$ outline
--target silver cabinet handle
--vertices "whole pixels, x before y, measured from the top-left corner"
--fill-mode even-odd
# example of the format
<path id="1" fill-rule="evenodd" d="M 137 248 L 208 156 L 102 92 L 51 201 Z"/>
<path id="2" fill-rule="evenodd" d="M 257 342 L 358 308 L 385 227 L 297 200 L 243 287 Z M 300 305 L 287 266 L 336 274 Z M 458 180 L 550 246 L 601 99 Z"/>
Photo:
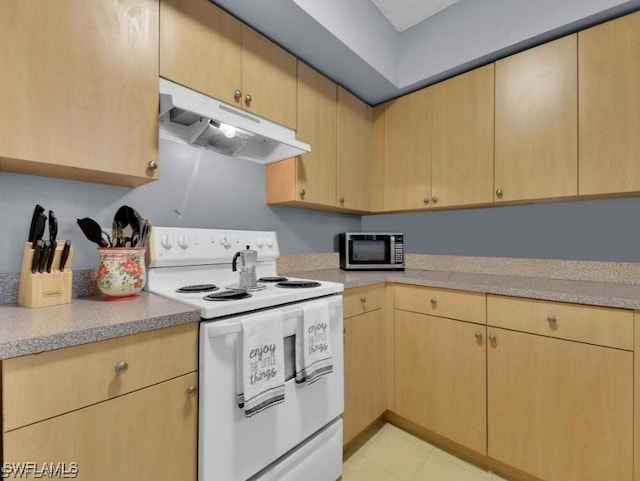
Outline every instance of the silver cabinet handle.
<path id="1" fill-rule="evenodd" d="M 437 299 L 435 298 L 431 298 L 430 301 L 433 307 L 436 307 L 437 303 Z"/>
<path id="2" fill-rule="evenodd" d="M 304 197 L 306 193 L 305 189 L 301 189 L 299 192 L 300 196 L 303 197 Z"/>
<path id="3" fill-rule="evenodd" d="M 367 301 L 367 300 L 366 296 L 362 296 L 360 299 L 361 302 L 363 303 Z"/>
<path id="4" fill-rule="evenodd" d="M 339 200 L 339 201 L 342 205 L 345 201 L 344 197 L 340 197 Z"/>
<path id="5" fill-rule="evenodd" d="M 234 97 L 237 101 L 238 100 L 242 97 L 242 94 L 240 90 L 236 90 L 234 93 Z"/>
<path id="6" fill-rule="evenodd" d="M 482 333 L 478 331 L 478 332 L 475 333 L 475 338 L 479 341 L 481 341 L 483 337 Z"/>
<path id="7" fill-rule="evenodd" d="M 196 394 L 198 390 L 196 386 L 195 385 L 191 385 L 187 388 L 186 393 L 188 397 L 192 397 Z"/>
<path id="8" fill-rule="evenodd" d="M 494 343 L 498 340 L 497 339 L 496 335 L 492 334 L 490 335 L 489 336 L 489 340 L 493 343 Z"/>
<path id="9" fill-rule="evenodd" d="M 555 316 L 553 314 L 549 314 L 547 317 L 547 320 L 550 324 L 555 325 L 557 324 L 557 320 Z"/>
<path id="10" fill-rule="evenodd" d="M 148 168 L 152 170 L 156 170 L 158 168 L 158 164 L 155 160 L 151 160 L 148 164 Z"/>
<path id="11" fill-rule="evenodd" d="M 496 191 L 496 196 L 498 197 L 502 197 L 503 195 L 503 190 L 500 188 L 499 187 Z"/>
<path id="12" fill-rule="evenodd" d="M 438 197 L 437 196 L 434 196 L 432 197 L 432 201 L 435 205 L 438 201 Z"/>
<path id="13" fill-rule="evenodd" d="M 125 373 L 128 369 L 128 363 L 125 361 L 119 361 L 115 366 L 115 371 L 117 374 L 121 374 Z"/>
<path id="14" fill-rule="evenodd" d="M 426 196 L 423 200 L 423 203 L 426 204 L 424 205 L 429 204 L 430 199 L 427 197 Z"/>
<path id="15" fill-rule="evenodd" d="M 252 96 L 250 95 L 246 95 L 245 99 L 245 103 L 248 105 L 250 105 L 252 101 Z"/>

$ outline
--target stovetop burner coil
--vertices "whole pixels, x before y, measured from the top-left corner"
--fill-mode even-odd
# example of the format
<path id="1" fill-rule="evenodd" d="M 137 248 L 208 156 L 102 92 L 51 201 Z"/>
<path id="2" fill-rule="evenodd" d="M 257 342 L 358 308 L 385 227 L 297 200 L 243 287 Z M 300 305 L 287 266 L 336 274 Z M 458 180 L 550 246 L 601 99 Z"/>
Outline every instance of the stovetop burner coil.
<path id="1" fill-rule="evenodd" d="M 271 283 L 283 282 L 289 280 L 285 277 L 281 276 L 273 276 L 271 277 L 262 277 L 258 279 L 258 282 Z"/>
<path id="2" fill-rule="evenodd" d="M 175 292 L 184 293 L 194 293 L 207 292 L 216 291 L 220 289 L 214 284 L 197 284 L 195 285 L 189 285 L 178 288 Z"/>
<path id="3" fill-rule="evenodd" d="M 294 281 L 288 281 L 278 282 L 275 287 L 288 288 L 307 288 L 318 287 L 322 285 L 318 282 L 314 281 L 303 281 L 298 280 Z"/>
<path id="4" fill-rule="evenodd" d="M 227 301 L 238 300 L 247 298 L 252 297 L 250 293 L 244 290 L 236 289 L 227 290 L 207 295 L 202 299 L 209 301 Z"/>

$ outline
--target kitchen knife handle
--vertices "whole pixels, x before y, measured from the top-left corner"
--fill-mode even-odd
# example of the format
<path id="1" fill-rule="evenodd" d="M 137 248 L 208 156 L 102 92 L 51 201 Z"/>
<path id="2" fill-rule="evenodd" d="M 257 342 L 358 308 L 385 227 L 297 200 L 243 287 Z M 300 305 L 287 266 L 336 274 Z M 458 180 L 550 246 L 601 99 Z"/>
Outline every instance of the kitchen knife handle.
<path id="1" fill-rule="evenodd" d="M 59 270 L 63 272 L 66 267 L 66 265 L 70 251 L 71 240 L 67 240 L 64 246 L 61 254 Z"/>
<path id="2" fill-rule="evenodd" d="M 56 251 L 57 247 L 57 243 L 54 239 L 50 243 L 49 253 L 46 264 L 46 272 L 50 274 L 52 270 L 52 266 Z"/>
<path id="3" fill-rule="evenodd" d="M 40 205 L 36 203 L 32 217 L 30 226 L 29 235 L 28 241 L 33 244 L 35 240 L 35 234 L 36 224 L 40 215 L 44 212 L 44 208 Z M 34 247 L 35 249 L 35 244 Z"/>
<path id="4" fill-rule="evenodd" d="M 43 273 L 45 270 L 46 265 L 50 254 L 51 246 L 51 242 L 49 241 L 43 241 L 44 243 L 44 247 L 42 251 L 38 267 L 38 272 Z"/>
<path id="5" fill-rule="evenodd" d="M 50 241 L 53 242 L 57 239 L 58 228 L 58 224 L 57 219 L 53 211 L 49 209 L 49 225 Z"/>
<path id="6" fill-rule="evenodd" d="M 35 241 L 35 246 L 32 259 L 31 271 L 34 275 L 38 271 L 41 255 L 42 257 L 42 250 L 44 246 L 44 241 L 40 240 Z"/>

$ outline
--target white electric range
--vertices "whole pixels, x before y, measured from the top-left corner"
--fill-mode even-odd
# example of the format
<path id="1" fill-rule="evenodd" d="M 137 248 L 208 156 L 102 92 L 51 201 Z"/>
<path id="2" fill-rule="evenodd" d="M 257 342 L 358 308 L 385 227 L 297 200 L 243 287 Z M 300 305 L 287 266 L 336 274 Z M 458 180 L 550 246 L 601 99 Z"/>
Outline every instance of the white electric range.
<path id="1" fill-rule="evenodd" d="M 198 481 L 336 481 L 342 474 L 342 422 L 340 415 L 344 409 L 342 284 L 294 278 L 279 279 L 276 266 L 280 253 L 276 232 L 185 228 L 153 227 L 150 239 L 146 290 L 155 294 L 196 307 L 201 311 L 199 350 L 199 442 Z M 243 321 L 267 311 L 281 311 L 284 318 L 285 400 L 247 419 L 235 401 L 237 377 L 236 366 L 236 346 Z M 302 322 L 303 306 L 320 301 L 328 304 L 333 364 L 333 372 L 308 385 L 295 384 L 295 335 L 298 324 Z M 256 267 L 257 286 L 248 290 L 238 289 L 239 275 L 231 269 L 234 255 L 247 247 L 258 252 Z"/>

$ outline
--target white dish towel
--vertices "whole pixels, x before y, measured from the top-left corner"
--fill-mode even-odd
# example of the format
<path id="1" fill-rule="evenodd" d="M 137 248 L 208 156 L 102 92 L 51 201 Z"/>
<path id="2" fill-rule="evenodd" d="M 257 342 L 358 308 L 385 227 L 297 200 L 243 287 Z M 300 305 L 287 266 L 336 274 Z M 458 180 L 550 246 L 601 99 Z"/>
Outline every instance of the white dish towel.
<path id="1" fill-rule="evenodd" d="M 303 321 L 297 324 L 295 347 L 296 379 L 296 383 L 303 383 L 310 384 L 316 381 L 322 376 L 333 371 L 329 317 L 329 307 L 327 301 L 317 301 L 303 306 Z"/>
<path id="2" fill-rule="evenodd" d="M 285 386 L 283 342 L 283 316 L 281 312 L 272 312 L 258 315 L 242 320 L 242 331 L 239 335 L 236 350 L 236 364 L 237 402 L 239 407 L 244 409 L 245 417 L 250 417 L 274 405 L 284 402 Z"/>

